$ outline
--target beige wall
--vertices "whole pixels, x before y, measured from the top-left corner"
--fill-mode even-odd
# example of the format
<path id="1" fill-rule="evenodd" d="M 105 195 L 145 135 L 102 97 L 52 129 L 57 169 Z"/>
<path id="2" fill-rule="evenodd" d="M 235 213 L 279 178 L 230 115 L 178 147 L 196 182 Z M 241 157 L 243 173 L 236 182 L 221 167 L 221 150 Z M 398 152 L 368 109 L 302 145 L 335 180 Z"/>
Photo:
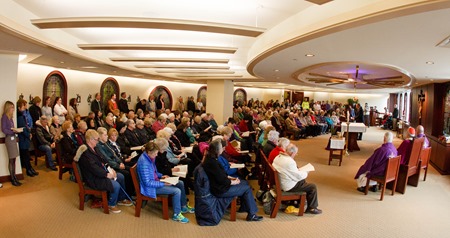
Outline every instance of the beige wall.
<path id="1" fill-rule="evenodd" d="M 6 101 L 12 101 L 15 105 L 18 98 L 16 91 L 17 85 L 16 81 L 17 75 L 17 70 L 18 55 L 10 55 L 0 54 L 0 70 L 1 74 L 0 83 L 1 88 L 0 99 L 0 113 L 3 114 L 3 108 Z M 0 144 L 0 177 L 9 175 L 8 166 L 9 160 L 5 144 Z M 19 174 L 21 173 L 20 159 L 16 159 L 16 173 Z M 5 135 L 0 131 L 0 137 L 4 138 Z M 17 121 L 14 113 L 14 120 L 15 126 Z"/>

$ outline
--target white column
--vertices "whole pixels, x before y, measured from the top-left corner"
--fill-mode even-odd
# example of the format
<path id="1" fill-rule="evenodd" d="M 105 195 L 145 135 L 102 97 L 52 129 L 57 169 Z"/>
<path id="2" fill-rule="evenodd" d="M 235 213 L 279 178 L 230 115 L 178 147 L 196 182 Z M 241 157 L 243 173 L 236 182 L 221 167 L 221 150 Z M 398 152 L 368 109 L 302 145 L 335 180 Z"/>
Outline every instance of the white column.
<path id="1" fill-rule="evenodd" d="M 19 55 L 9 54 L 0 54 L 0 86 L 1 90 L 0 97 L 0 112 L 2 116 L 3 112 L 3 108 L 6 101 L 10 101 L 14 103 L 15 107 L 18 98 L 17 89 L 18 60 Z M 9 172 L 8 167 L 9 160 L 5 144 L 0 144 L 0 177 L 9 176 Z M 16 160 L 16 174 L 20 174 L 22 173 L 19 156 Z M 14 112 L 14 120 L 15 126 L 17 122 L 16 118 L 16 114 Z M 0 138 L 4 138 L 6 136 L 0 131 Z"/>
<path id="2" fill-rule="evenodd" d="M 213 113 L 218 124 L 221 125 L 230 117 L 232 116 L 234 85 L 232 80 L 211 80 L 213 79 L 207 81 L 207 93 L 206 112 Z"/>

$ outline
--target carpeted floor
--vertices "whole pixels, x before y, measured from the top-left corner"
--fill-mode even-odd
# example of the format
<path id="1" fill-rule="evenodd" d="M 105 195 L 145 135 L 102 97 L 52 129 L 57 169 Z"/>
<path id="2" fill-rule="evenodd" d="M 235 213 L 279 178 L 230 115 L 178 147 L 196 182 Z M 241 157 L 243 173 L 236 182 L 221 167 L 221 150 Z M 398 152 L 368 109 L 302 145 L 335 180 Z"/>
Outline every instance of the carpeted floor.
<path id="1" fill-rule="evenodd" d="M 159 204 L 150 204 L 141 213 L 141 218 L 134 217 L 134 207 L 121 207 L 123 213 L 106 215 L 99 209 L 90 209 L 88 203 L 84 211 L 78 210 L 78 186 L 69 180 L 66 173 L 61 181 L 57 179 L 57 173 L 44 168 L 43 158 L 40 159 L 38 169 L 40 176 L 33 178 L 25 177 L 22 187 L 13 187 L 7 182 L 0 190 L 0 237 L 160 237 L 325 237 L 448 237 L 448 226 L 450 219 L 450 176 L 442 176 L 430 167 L 426 182 L 420 181 L 418 188 L 408 186 L 405 195 L 397 193 L 392 197 L 388 189 L 383 202 L 379 202 L 380 192 L 375 193 L 371 192 L 366 196 L 356 190 L 356 185 L 353 178 L 360 165 L 371 155 L 374 149 L 381 145 L 384 131 L 372 126 L 359 142 L 361 151 L 351 153 L 343 159 L 342 166 L 338 166 L 336 161 L 328 167 L 328 151 L 324 150 L 330 135 L 324 135 L 295 142 L 300 148 L 296 159 L 300 167 L 309 162 L 315 166 L 316 171 L 311 173 L 306 181 L 317 184 L 319 195 L 319 207 L 325 212 L 320 215 L 307 215 L 300 217 L 279 211 L 277 218 L 271 219 L 265 215 L 263 222 L 245 222 L 245 214 L 238 214 L 237 222 L 230 222 L 227 214 L 217 227 L 202 227 L 197 225 L 193 214 L 188 214 L 191 223 L 185 224 L 162 220 Z M 398 139 L 394 139 L 396 147 L 402 142 Z"/>

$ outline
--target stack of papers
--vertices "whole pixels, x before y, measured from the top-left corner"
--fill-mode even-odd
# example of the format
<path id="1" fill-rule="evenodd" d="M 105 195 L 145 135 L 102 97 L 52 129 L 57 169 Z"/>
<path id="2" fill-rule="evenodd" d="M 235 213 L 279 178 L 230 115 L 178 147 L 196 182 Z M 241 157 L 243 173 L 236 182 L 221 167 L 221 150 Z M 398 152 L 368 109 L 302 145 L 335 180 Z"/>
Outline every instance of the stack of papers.
<path id="1" fill-rule="evenodd" d="M 179 177 L 169 177 L 167 178 L 159 180 L 162 182 L 168 183 L 172 185 L 176 185 L 179 181 Z"/>
<path id="2" fill-rule="evenodd" d="M 309 163 L 308 164 L 304 166 L 299 168 L 299 169 L 297 170 L 306 172 L 315 171 L 315 169 L 313 165 Z"/>
<path id="3" fill-rule="evenodd" d="M 172 172 L 173 177 L 174 176 L 186 178 L 187 173 L 188 169 L 188 165 L 178 165 L 173 168 L 179 168 L 180 171 L 176 172 Z"/>

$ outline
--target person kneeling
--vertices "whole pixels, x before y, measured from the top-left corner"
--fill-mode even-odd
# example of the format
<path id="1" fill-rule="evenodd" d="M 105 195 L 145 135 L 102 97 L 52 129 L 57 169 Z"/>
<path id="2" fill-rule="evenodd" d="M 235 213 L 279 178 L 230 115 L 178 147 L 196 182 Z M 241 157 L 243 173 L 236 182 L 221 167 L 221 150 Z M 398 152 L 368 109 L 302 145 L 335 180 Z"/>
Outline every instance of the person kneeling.
<path id="1" fill-rule="evenodd" d="M 159 180 L 169 177 L 168 175 L 163 175 L 156 170 L 155 160 L 159 150 L 158 146 L 153 142 L 148 142 L 145 146 L 145 152 L 142 153 L 137 163 L 137 170 L 140 180 L 140 189 L 142 194 L 155 199 L 159 194 L 164 195 L 172 195 L 172 203 L 174 214 L 172 220 L 187 224 L 189 220 L 181 214 L 183 213 L 194 213 L 195 209 L 189 206 L 187 203 L 184 185 L 183 181 L 179 181 L 176 185 L 172 185 Z"/>

